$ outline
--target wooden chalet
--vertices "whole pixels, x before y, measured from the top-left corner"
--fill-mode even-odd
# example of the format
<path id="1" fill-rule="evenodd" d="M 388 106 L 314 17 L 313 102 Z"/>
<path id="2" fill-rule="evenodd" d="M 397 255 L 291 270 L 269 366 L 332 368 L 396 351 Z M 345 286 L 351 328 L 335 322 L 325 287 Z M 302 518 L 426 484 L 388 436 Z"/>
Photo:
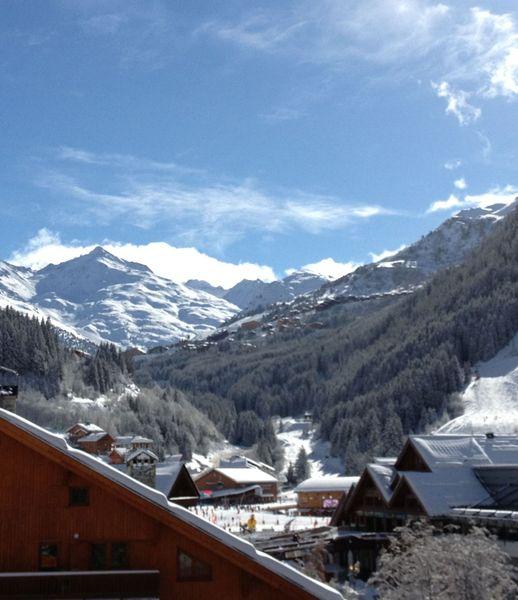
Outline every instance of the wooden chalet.
<path id="1" fill-rule="evenodd" d="M 91 454 L 107 454 L 112 449 L 114 441 L 111 435 L 103 431 L 96 433 L 91 433 L 85 436 L 81 437 L 77 440 L 77 446 L 82 450 Z"/>
<path id="2" fill-rule="evenodd" d="M 201 498 L 212 502 L 233 503 L 241 504 L 276 501 L 278 493 L 278 481 L 274 476 L 254 467 L 220 467 L 210 469 L 202 473 L 195 478 L 196 485 L 201 494 Z"/>
<path id="3" fill-rule="evenodd" d="M 341 498 L 348 493 L 352 486 L 358 483 L 360 477 L 320 477 L 308 479 L 300 483 L 294 490 L 297 495 L 297 507 L 301 513 L 320 515 L 332 514 L 338 505 Z"/>
<path id="4" fill-rule="evenodd" d="M 76 423 L 69 428 L 66 432 L 67 438 L 71 444 L 76 445 L 79 439 L 94 433 L 100 433 L 105 431 L 102 428 L 95 424 L 91 423 Z"/>
<path id="5" fill-rule="evenodd" d="M 8 411 L 0 410 L 0 446 L 9 450 L 0 453 L 2 476 L 0 484 L 0 599 L 141 598 L 168 600 L 197 600 L 201 597 L 226 599 L 307 600 L 311 599 L 340 600 L 340 593 L 255 550 L 252 545 L 191 513 L 182 507 L 169 502 L 163 494 L 136 481 L 93 456 L 71 447 L 61 438 Z"/>
<path id="6" fill-rule="evenodd" d="M 434 434 L 410 436 L 398 457 L 394 459 L 380 459 L 366 467 L 357 485 L 339 505 L 332 519 L 332 524 L 345 526 L 349 529 L 376 532 L 389 532 L 409 519 L 419 517 L 449 519 L 458 508 L 518 509 L 518 436 Z"/>

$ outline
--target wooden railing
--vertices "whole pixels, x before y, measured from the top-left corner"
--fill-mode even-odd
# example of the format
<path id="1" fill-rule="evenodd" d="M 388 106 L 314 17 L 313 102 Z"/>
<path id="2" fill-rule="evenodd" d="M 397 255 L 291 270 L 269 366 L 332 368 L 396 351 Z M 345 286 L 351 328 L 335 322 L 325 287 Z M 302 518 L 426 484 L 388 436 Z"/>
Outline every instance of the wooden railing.
<path id="1" fill-rule="evenodd" d="M 97 598 L 110 599 L 141 598 L 159 598 L 159 571 L 76 571 L 64 572 L 52 572 L 0 573 L 0 600 L 24 600 L 93 599 Z"/>

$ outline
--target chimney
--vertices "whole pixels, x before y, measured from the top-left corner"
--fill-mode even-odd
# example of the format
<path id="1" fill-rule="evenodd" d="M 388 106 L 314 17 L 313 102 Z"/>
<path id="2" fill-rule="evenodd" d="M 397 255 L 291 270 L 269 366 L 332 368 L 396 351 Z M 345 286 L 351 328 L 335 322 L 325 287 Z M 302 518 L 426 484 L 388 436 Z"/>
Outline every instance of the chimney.
<path id="1" fill-rule="evenodd" d="M 17 401 L 19 385 L 18 386 L 19 377 L 18 373 L 15 371 L 6 367 L 0 366 L 0 408 L 15 413 L 16 411 L 16 401 Z"/>

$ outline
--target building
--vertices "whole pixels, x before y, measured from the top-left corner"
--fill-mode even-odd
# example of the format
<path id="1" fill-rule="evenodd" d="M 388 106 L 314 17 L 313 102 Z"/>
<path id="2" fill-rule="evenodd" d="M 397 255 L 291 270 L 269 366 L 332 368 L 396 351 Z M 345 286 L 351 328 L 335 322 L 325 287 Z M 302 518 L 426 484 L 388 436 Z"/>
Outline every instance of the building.
<path id="1" fill-rule="evenodd" d="M 276 472 L 274 467 L 263 462 L 252 459 L 251 458 L 239 455 L 234 455 L 226 459 L 222 458 L 219 462 L 219 468 L 256 468 L 261 470 L 274 476 Z"/>
<path id="2" fill-rule="evenodd" d="M 183 462 L 181 455 L 177 455 L 170 458 L 168 462 L 157 467 L 156 482 L 155 487 L 160 491 L 172 502 L 185 506 L 193 506 L 199 502 L 200 494 L 196 485 L 188 470 Z"/>
<path id="3" fill-rule="evenodd" d="M 146 448 L 138 448 L 127 452 L 125 460 L 127 468 L 127 472 L 130 476 L 151 487 L 155 487 L 156 475 L 156 469 L 158 461 L 158 456 L 153 452 Z"/>
<path id="4" fill-rule="evenodd" d="M 338 505 L 341 498 L 349 492 L 350 488 L 358 483 L 360 477 L 319 477 L 308 479 L 300 483 L 294 490 L 297 495 L 297 506 L 300 512 L 318 515 L 319 514 L 332 514 Z"/>
<path id="5" fill-rule="evenodd" d="M 247 599 L 254 600 L 340 600 L 340 593 L 255 550 L 251 544 L 194 515 L 182 507 L 168 502 L 163 494 L 136 481 L 93 456 L 71 447 L 63 439 L 8 411 L 0 410 L 0 444 L 10 449 L 0 454 L 0 598 L 12 600 L 16 598 L 153 598 L 163 600 L 194 600 L 204 596 L 229 600 Z"/>
<path id="6" fill-rule="evenodd" d="M 100 433 L 105 431 L 102 428 L 95 424 L 91 423 L 76 423 L 69 428 L 66 432 L 68 441 L 73 445 L 76 445 L 79 439 L 93 433 Z"/>
<path id="7" fill-rule="evenodd" d="M 107 454 L 112 448 L 115 440 L 107 433 L 101 430 L 100 432 L 88 434 L 79 438 L 76 443 L 80 449 L 91 454 Z"/>
<path id="8" fill-rule="evenodd" d="M 207 470 L 196 477 L 195 481 L 202 500 L 234 504 L 244 504 L 273 501 L 277 500 L 278 488 L 278 481 L 274 476 L 254 467 L 239 467 L 223 468 L 219 467 Z"/>
<path id="9" fill-rule="evenodd" d="M 125 448 L 134 450 L 140 448 L 152 449 L 154 445 L 154 441 L 152 439 L 148 438 L 138 435 L 130 434 L 131 435 L 116 436 L 114 442 L 116 447 L 121 448 Z"/>
<path id="10" fill-rule="evenodd" d="M 108 456 L 110 464 L 115 465 L 120 465 L 125 464 L 126 460 L 126 456 L 130 449 L 123 447 L 114 446 L 109 453 Z"/>
<path id="11" fill-rule="evenodd" d="M 18 395 L 19 383 L 19 376 L 17 372 L 11 369 L 1 366 L 0 367 L 0 408 L 14 412 L 16 411 L 16 404 Z"/>

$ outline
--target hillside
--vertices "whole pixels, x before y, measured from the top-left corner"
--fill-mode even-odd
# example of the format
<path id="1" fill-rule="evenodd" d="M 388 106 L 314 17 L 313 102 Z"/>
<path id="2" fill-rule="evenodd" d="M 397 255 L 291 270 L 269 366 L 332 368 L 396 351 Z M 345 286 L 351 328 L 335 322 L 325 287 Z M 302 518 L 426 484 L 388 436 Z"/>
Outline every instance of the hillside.
<path id="1" fill-rule="evenodd" d="M 406 432 L 423 430 L 453 410 L 453 399 L 470 379 L 473 365 L 493 356 L 510 341 L 518 328 L 518 214 L 515 209 L 504 219 L 497 222 L 489 236 L 458 266 L 441 271 L 421 289 L 374 312 L 334 324 L 324 330 L 276 336 L 263 345 L 251 347 L 244 353 L 222 343 L 199 354 L 181 350 L 144 361 L 136 374 L 140 380 L 172 384 L 191 394 L 193 403 L 211 416 L 227 436 L 236 413 L 253 409 L 262 419 L 274 414 L 295 415 L 310 409 L 320 423 L 322 436 L 332 442 L 333 452 L 345 458 L 348 469 L 353 470 L 364 461 L 367 454 L 394 452 Z"/>

